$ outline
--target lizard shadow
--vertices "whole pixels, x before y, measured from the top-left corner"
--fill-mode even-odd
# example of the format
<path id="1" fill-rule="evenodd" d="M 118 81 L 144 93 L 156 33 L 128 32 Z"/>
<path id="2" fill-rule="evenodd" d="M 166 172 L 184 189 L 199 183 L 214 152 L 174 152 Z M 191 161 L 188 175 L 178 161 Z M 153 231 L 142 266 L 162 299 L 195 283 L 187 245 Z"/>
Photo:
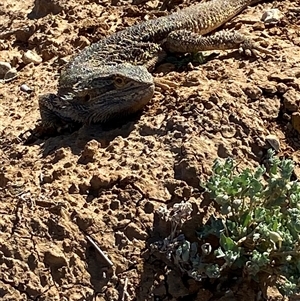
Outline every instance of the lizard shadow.
<path id="1" fill-rule="evenodd" d="M 110 143 L 113 140 L 118 136 L 125 138 L 134 130 L 134 126 L 137 121 L 141 116 L 141 112 L 135 114 L 119 120 L 114 120 L 108 123 L 102 124 L 83 125 L 79 125 L 72 131 L 61 133 L 62 134 L 51 135 L 47 137 L 37 138 L 31 142 L 24 141 L 26 145 L 37 145 L 41 146 L 43 158 L 51 154 L 55 153 L 57 149 L 69 147 L 73 154 L 78 155 L 81 153 L 87 143 L 92 140 L 96 140 L 102 148 L 106 148 Z"/>

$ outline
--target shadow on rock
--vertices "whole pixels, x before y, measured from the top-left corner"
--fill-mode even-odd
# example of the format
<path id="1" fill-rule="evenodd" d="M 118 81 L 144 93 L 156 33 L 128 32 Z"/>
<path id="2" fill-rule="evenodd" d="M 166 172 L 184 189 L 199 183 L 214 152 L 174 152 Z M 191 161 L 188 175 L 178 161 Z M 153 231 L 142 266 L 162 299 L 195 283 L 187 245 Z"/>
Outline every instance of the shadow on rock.
<path id="1" fill-rule="evenodd" d="M 125 119 L 115 120 L 105 124 L 101 124 L 85 125 L 81 126 L 77 125 L 69 129 L 62 133 L 55 133 L 51 132 L 46 134 L 38 135 L 32 134 L 27 138 L 21 137 L 25 145 L 40 145 L 43 150 L 43 155 L 44 157 L 54 153 L 58 149 L 66 147 L 70 148 L 73 154 L 79 155 L 89 141 L 96 140 L 101 146 L 101 148 L 106 148 L 110 143 L 113 140 L 118 136 L 125 138 L 129 135 L 134 128 L 136 122 L 140 116 L 140 113 Z M 33 132 L 38 131 L 34 128 Z M 21 135 L 25 137 L 25 134 Z"/>

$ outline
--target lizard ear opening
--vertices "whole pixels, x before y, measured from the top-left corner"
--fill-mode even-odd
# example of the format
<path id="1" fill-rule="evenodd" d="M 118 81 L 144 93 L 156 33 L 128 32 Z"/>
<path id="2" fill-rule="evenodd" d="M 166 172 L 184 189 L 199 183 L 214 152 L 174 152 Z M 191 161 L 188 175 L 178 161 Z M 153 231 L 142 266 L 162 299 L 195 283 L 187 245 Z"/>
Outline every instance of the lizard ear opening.
<path id="1" fill-rule="evenodd" d="M 84 97 L 85 102 L 88 102 L 91 98 L 92 97 L 88 94 L 87 93 Z"/>

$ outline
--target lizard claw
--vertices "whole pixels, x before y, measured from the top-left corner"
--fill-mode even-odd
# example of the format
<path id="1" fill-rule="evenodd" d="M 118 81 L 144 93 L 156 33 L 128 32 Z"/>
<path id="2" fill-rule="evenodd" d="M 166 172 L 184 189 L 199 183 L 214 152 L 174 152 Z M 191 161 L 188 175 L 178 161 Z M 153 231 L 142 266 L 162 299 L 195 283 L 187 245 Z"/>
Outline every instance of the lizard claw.
<path id="1" fill-rule="evenodd" d="M 257 57 L 261 55 L 261 53 L 272 55 L 274 54 L 269 50 L 261 46 L 249 39 L 248 39 L 242 43 L 239 48 L 239 53 L 243 53 L 247 56 L 253 56 Z"/>

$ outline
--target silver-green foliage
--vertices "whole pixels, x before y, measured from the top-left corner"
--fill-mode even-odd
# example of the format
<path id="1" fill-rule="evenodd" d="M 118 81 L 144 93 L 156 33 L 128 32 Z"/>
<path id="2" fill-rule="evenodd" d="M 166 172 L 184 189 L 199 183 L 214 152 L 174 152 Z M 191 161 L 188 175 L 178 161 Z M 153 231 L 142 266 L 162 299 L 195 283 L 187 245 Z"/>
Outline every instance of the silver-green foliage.
<path id="1" fill-rule="evenodd" d="M 219 237 L 219 248 L 214 251 L 215 259 L 223 259 L 223 263 L 219 264 L 214 263 L 210 267 L 211 271 L 216 269 L 215 274 L 226 267 L 243 268 L 245 273 L 256 279 L 259 277 L 260 272 L 268 272 L 272 274 L 275 270 L 283 276 L 284 280 L 280 282 L 280 289 L 287 295 L 299 291 L 300 267 L 299 235 L 300 231 L 300 185 L 298 181 L 290 180 L 295 166 L 292 160 L 286 159 L 281 160 L 274 156 L 273 152 L 269 149 L 268 153 L 267 168 L 260 166 L 254 171 L 247 169 L 237 173 L 237 167 L 232 159 L 228 158 L 222 164 L 219 160 L 214 163 L 212 175 L 207 182 L 203 185 L 220 207 L 221 217 L 217 218 L 213 217 L 198 233 L 200 239 L 204 239 L 211 234 Z M 214 274 L 214 270 L 209 272 Z"/>

